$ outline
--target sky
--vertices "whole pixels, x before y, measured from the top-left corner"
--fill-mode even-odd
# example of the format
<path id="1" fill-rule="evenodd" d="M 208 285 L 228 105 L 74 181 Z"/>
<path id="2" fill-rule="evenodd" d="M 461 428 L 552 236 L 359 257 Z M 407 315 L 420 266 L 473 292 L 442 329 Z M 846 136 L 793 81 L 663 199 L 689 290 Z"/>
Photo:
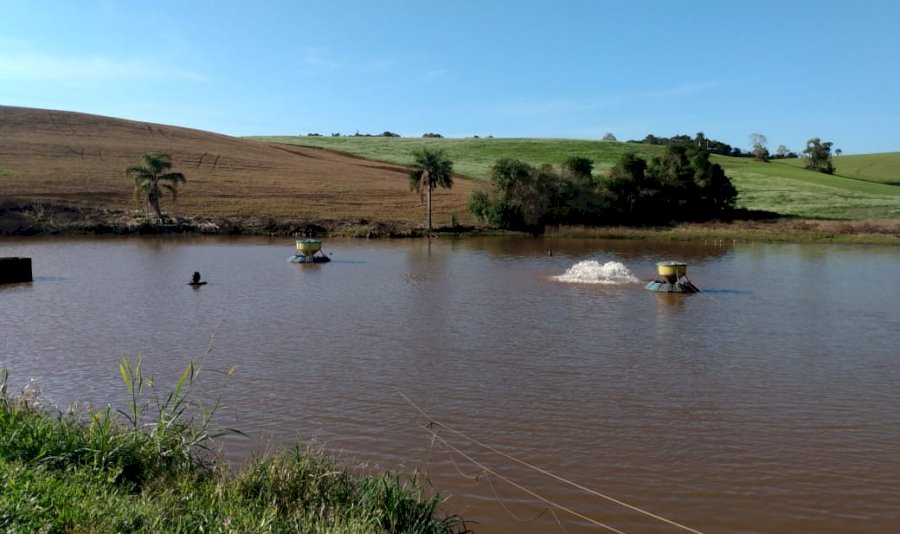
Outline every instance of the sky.
<path id="1" fill-rule="evenodd" d="M 0 105 L 66 110 L 199 129 L 235 136 L 378 133 L 389 131 L 411 137 L 434 132 L 447 137 L 538 137 L 598 139 L 610 132 L 620 140 L 698 133 L 748 151 L 752 133 L 765 135 L 772 153 L 780 144 L 799 153 L 810 138 L 818 137 L 847 154 L 900 151 L 900 2 L 893 0 L 614 1 L 610 0 L 325 0 L 254 1 L 202 0 L 0 0 Z"/>

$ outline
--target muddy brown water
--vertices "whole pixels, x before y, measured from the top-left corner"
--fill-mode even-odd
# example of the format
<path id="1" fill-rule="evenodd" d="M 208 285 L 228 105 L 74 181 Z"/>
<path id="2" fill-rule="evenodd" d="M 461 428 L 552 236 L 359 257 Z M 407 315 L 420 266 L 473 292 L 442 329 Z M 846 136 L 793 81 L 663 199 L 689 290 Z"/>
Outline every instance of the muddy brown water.
<path id="1" fill-rule="evenodd" d="M 444 508 L 463 515 L 477 532 L 598 532 L 602 523 L 624 532 L 680 532 L 684 530 L 538 472 L 443 429 L 435 440 L 424 427 L 427 422 L 403 396 L 439 421 L 492 448 L 572 482 L 702 532 L 894 532 L 900 524 L 900 342 L 898 248 L 714 243 L 687 245 L 619 241 L 497 238 L 423 241 L 325 241 L 331 264 L 297 266 L 286 261 L 294 246 L 290 239 L 128 239 L 37 239 L 0 241 L 0 256 L 32 257 L 35 282 L 0 286 L 0 367 L 9 368 L 11 387 L 40 386 L 44 402 L 122 405 L 117 363 L 121 356 L 143 354 L 145 369 L 164 390 L 190 358 L 204 360 L 200 396 L 224 396 L 217 423 L 243 430 L 249 437 L 224 440 L 226 458 L 238 465 L 253 453 L 311 442 L 369 469 L 420 469 L 446 499 Z M 653 294 L 643 289 L 659 260 L 685 260 L 691 280 L 705 292 L 691 296 Z M 209 284 L 194 289 L 185 285 L 197 270 Z M 581 261 L 574 282 L 555 279 Z M 235 374 L 226 380 L 221 372 L 234 366 Z M 577 512 L 579 518 L 540 499 Z M 622 266 L 637 280 L 622 279 Z"/>

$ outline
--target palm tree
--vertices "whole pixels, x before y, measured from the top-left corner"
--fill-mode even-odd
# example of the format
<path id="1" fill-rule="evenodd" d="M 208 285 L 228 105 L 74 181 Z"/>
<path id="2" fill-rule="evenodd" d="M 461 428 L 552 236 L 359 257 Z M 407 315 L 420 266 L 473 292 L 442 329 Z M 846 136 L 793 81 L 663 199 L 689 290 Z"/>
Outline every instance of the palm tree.
<path id="1" fill-rule="evenodd" d="M 135 182 L 134 195 L 136 200 L 145 200 L 145 206 L 153 207 L 159 221 L 163 220 L 160 204 L 160 199 L 164 190 L 170 191 L 174 202 L 177 194 L 177 184 L 186 182 L 185 176 L 179 172 L 167 172 L 172 166 L 171 155 L 164 153 L 155 152 L 142 154 L 140 165 L 127 168 L 125 172 L 126 176 L 133 177 Z"/>
<path id="2" fill-rule="evenodd" d="M 420 194 L 422 201 L 427 193 L 427 208 L 428 212 L 427 227 L 429 234 L 432 228 L 432 191 L 438 186 L 448 189 L 452 188 L 452 178 L 453 162 L 447 158 L 443 151 L 436 149 L 423 148 L 414 153 L 414 161 L 410 175 L 410 188 Z"/>

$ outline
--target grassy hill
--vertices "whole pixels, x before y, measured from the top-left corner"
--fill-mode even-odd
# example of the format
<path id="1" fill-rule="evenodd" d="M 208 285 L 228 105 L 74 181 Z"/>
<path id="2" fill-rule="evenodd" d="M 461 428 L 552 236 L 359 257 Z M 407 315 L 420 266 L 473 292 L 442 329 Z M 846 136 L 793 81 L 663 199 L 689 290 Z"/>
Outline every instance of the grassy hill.
<path id="1" fill-rule="evenodd" d="M 444 150 L 454 163 L 454 172 L 479 180 L 488 179 L 490 167 L 500 158 L 511 157 L 536 165 L 547 163 L 558 165 L 574 155 L 591 158 L 594 162 L 596 171 L 602 171 L 612 166 L 628 150 L 647 156 L 663 153 L 661 147 L 645 145 L 582 140 L 523 138 L 469 138 L 461 139 L 368 137 L 268 136 L 251 138 L 265 142 L 291 144 L 337 151 L 369 159 L 404 165 L 412 161 L 414 151 L 426 147 L 436 147 Z"/>
<path id="2" fill-rule="evenodd" d="M 900 186 L 900 151 L 899 152 L 885 153 L 842 156 L 833 157 L 833 162 L 837 170 L 838 175 L 859 180 L 897 186 Z M 802 167 L 804 160 L 786 160 L 798 167 Z"/>
<path id="3" fill-rule="evenodd" d="M 770 211 L 798 217 L 847 219 L 900 219 L 900 153 L 842 156 L 835 158 L 836 174 L 831 176 L 803 169 L 803 160 L 778 160 L 767 163 L 757 162 L 751 159 L 716 156 L 714 160 L 722 166 L 739 191 L 739 205 L 746 208 Z M 536 165 L 547 163 L 558 165 L 571 156 L 589 157 L 594 162 L 595 174 L 601 173 L 612 166 L 626 152 L 633 152 L 647 158 L 663 153 L 663 147 L 639 144 L 581 140 L 549 139 L 512 139 L 472 138 L 462 139 L 363 137 L 301 137 L 262 137 L 254 138 L 262 141 L 328 149 L 370 159 L 398 164 L 410 163 L 414 151 L 423 147 L 438 147 L 444 149 L 454 164 L 455 171 L 478 180 L 487 180 L 491 164 L 500 158 L 511 157 Z"/>
<path id="4" fill-rule="evenodd" d="M 890 162 L 894 161 L 893 170 L 895 179 L 900 181 L 900 152 L 887 159 L 884 155 L 842 156 L 834 160 L 836 171 L 834 175 L 828 175 L 803 169 L 804 161 L 799 159 L 779 160 L 763 163 L 746 158 L 716 157 L 715 161 L 723 167 L 739 191 L 739 204 L 747 208 L 766 210 L 799 217 L 849 219 L 900 219 L 900 186 L 890 184 Z M 847 166 L 845 162 L 854 157 L 856 163 L 871 160 L 887 163 L 880 174 L 871 173 L 864 178 L 858 173 L 859 165 Z"/>

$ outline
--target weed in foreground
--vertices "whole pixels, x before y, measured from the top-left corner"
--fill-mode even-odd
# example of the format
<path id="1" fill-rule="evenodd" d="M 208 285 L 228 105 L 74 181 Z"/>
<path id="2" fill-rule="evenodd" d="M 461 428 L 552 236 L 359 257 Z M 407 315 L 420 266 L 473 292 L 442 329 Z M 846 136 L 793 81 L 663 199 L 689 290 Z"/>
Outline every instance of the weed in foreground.
<path id="1" fill-rule="evenodd" d="M 140 357 L 133 362 L 123 357 L 118 368 L 126 386 L 125 409 L 114 412 L 110 409 L 58 412 L 40 407 L 35 389 L 24 390 L 20 395 L 10 395 L 6 370 L 0 370 L 0 530 L 18 532 L 254 532 L 366 533 L 379 532 L 443 533 L 469 532 L 458 516 L 442 516 L 438 510 L 439 496 L 428 497 L 415 476 L 405 479 L 389 472 L 375 477 L 356 474 L 324 454 L 298 447 L 258 458 L 236 475 L 209 454 L 214 438 L 229 430 L 212 430 L 211 420 L 220 403 L 204 404 L 193 399 L 199 369 L 190 362 L 169 394 L 160 396 L 143 373 Z"/>

